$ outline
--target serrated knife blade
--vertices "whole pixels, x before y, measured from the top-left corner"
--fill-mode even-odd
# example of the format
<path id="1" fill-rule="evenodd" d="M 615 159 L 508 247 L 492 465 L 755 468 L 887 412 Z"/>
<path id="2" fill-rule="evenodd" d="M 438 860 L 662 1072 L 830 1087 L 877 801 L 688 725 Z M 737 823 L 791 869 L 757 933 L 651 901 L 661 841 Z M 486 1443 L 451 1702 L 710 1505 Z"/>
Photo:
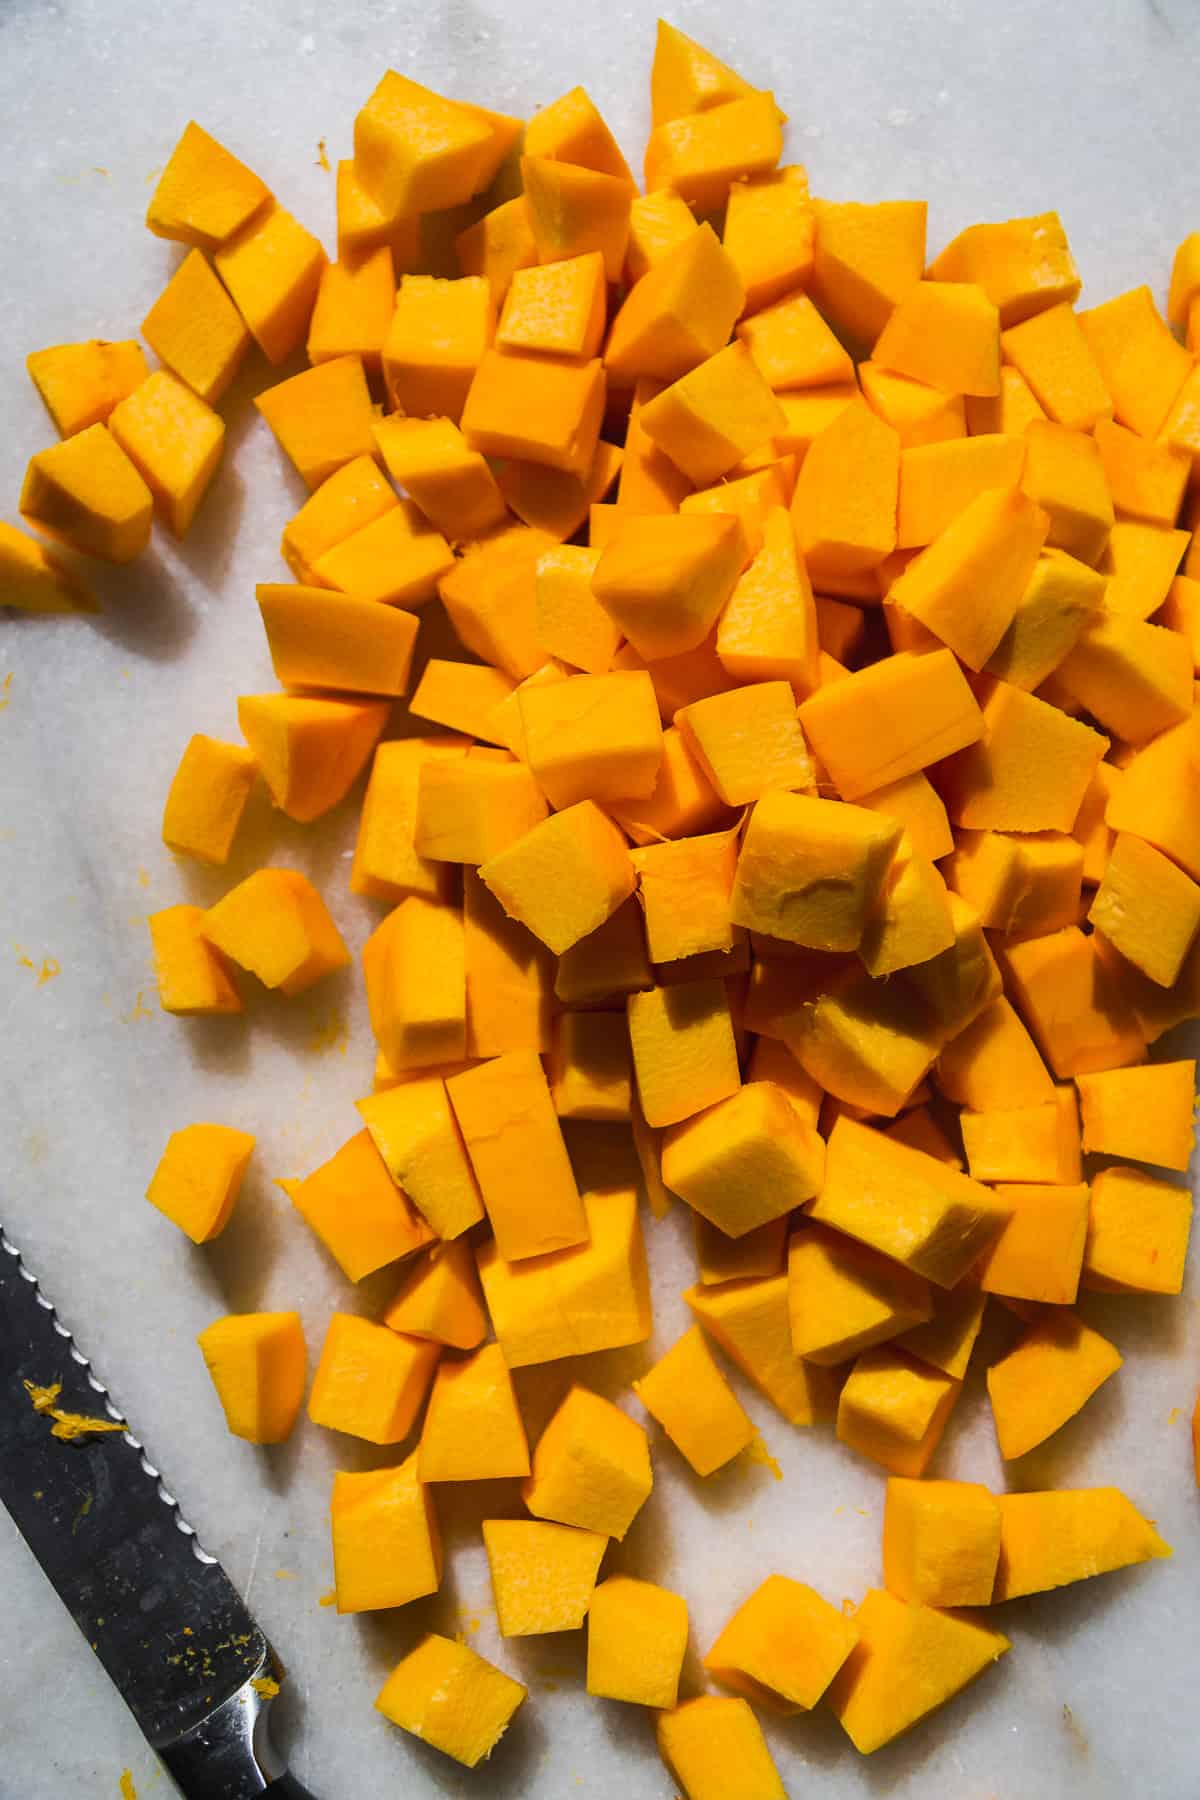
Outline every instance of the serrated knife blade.
<path id="1" fill-rule="evenodd" d="M 216 1560 L 204 1550 L 161 1475 L 0 1224 L 0 1499 L 186 1800 L 244 1800 L 269 1792 L 274 1800 L 312 1800 L 276 1755 L 268 1729 L 271 1692 L 284 1673 L 265 1635 Z M 56 1408 L 122 1427 L 65 1441 L 53 1435 L 54 1417 L 36 1408 L 29 1390 L 57 1385 Z"/>

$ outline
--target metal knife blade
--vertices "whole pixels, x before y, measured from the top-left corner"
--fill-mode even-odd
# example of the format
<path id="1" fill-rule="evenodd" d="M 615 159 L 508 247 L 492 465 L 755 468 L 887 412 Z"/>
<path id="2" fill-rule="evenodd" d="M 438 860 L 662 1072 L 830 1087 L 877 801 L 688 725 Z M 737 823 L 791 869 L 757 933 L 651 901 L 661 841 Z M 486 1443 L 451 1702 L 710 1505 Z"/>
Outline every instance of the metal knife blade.
<path id="1" fill-rule="evenodd" d="M 0 1225 L 0 1498 L 152 1745 L 186 1794 L 232 1800 L 265 1792 L 303 1794 L 272 1750 L 266 1728 L 270 1685 L 284 1673 L 266 1638 L 215 1558 L 205 1552 L 161 1476 Z M 52 1435 L 53 1417 L 35 1407 L 26 1383 L 42 1388 L 62 1384 L 54 1405 L 65 1411 L 121 1423 L 124 1429 L 64 1442 Z M 267 1678 L 268 1695 L 253 1686 Z"/>

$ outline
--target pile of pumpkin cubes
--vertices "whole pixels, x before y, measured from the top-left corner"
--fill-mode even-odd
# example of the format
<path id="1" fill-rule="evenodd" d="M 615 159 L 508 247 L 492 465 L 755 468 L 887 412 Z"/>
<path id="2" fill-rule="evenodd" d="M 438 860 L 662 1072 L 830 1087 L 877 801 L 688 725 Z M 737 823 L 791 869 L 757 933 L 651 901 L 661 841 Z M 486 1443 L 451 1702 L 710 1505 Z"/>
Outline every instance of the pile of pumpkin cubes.
<path id="1" fill-rule="evenodd" d="M 28 523 L 74 550 L 123 562 L 145 546 L 153 513 L 185 532 L 221 455 L 220 400 L 252 340 L 277 365 L 306 343 L 310 365 L 255 401 L 312 494 L 281 537 L 292 580 L 257 591 L 280 691 L 238 698 L 242 746 L 193 737 L 170 788 L 163 837 L 177 853 L 224 864 L 255 780 L 293 820 L 326 815 L 370 767 L 349 886 L 387 909 L 361 951 L 378 1064 L 357 1135 L 289 1194 L 351 1283 L 406 1256 L 397 1296 L 379 1321 L 334 1314 L 308 1402 L 313 1421 L 381 1445 L 420 1441 L 396 1467 L 336 1477 L 332 1512 L 339 1609 L 399 1606 L 439 1587 L 438 1483 L 520 1476 L 529 1517 L 483 1526 L 502 1634 L 589 1627 L 588 1691 L 658 1709 L 659 1748 L 690 1799 L 784 1793 L 748 1700 L 792 1712 L 826 1700 L 864 1753 L 903 1732 L 1009 1647 L 976 1608 L 1169 1552 L 1117 1489 L 1017 1495 L 924 1478 L 961 1390 L 989 1297 L 1016 1316 L 1016 1342 L 986 1372 L 1001 1454 L 1016 1459 L 1055 1433 L 1122 1365 L 1119 1351 L 1072 1310 L 1078 1291 L 1178 1295 L 1190 1224 L 1195 1062 L 1148 1058 L 1169 1029 L 1200 1014 L 1200 540 L 1200 233 L 1180 245 L 1165 320 L 1145 287 L 1080 312 L 1080 280 L 1056 214 L 971 226 L 929 261 L 924 204 L 819 201 L 783 155 L 778 105 L 669 25 L 659 27 L 644 193 L 581 87 L 521 123 L 386 73 L 355 121 L 354 158 L 337 166 L 337 262 L 231 153 L 189 124 L 150 203 L 150 228 L 191 248 L 142 328 L 165 367 L 150 375 L 136 344 L 63 346 L 29 359 L 64 441 L 33 458 L 21 503 Z M 509 1371 L 646 1341 L 653 1328 L 637 1186 L 579 1186 L 562 1122 L 627 1125 L 653 1212 L 680 1197 L 695 1220 L 694 1326 L 633 1385 L 637 1401 L 701 1478 L 748 1451 L 755 1431 L 713 1355 L 713 1344 L 798 1428 L 834 1418 L 841 1441 L 888 1472 L 884 1579 L 849 1619 L 802 1583 L 774 1574 L 744 1603 L 704 1661 L 736 1698 L 677 1699 L 688 1626 L 683 1598 L 599 1567 L 651 1491 L 648 1433 L 608 1399 L 574 1386 L 531 1454 Z M 236 969 L 292 996 L 350 959 L 319 893 L 295 870 L 265 867 L 206 909 L 175 905 L 151 918 L 163 1008 L 182 1015 L 241 1010 Z M 430 1635 L 396 1668 L 378 1702 L 391 1719 L 471 1765 L 490 1752 L 525 1690 L 466 1646 Z M 233 1430 L 259 1442 L 286 1436 L 305 1397 L 305 1345 L 294 1313 L 217 1320 L 201 1341 Z M 149 1197 L 199 1242 L 227 1221 L 253 1140 L 214 1125 L 173 1137 Z M 80 572 L 7 526 L 0 529 L 2 598 L 43 610 L 87 603 Z M 410 694 L 423 608 L 443 606 L 464 655 L 428 658 Z M 438 216 L 474 201 L 449 277 L 428 269 Z M 402 698 L 421 735 L 389 736 Z"/>

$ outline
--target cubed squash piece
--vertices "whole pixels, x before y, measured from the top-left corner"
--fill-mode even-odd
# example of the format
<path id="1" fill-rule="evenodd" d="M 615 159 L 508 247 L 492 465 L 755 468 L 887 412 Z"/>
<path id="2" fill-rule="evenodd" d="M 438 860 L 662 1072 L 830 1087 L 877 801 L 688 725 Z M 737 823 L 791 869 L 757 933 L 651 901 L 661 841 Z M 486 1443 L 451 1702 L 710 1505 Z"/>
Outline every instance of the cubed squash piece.
<path id="1" fill-rule="evenodd" d="M 343 355 L 321 363 L 256 395 L 255 405 L 311 492 L 322 485 L 330 476 L 354 458 L 374 454 L 373 413 L 361 356 Z"/>
<path id="2" fill-rule="evenodd" d="M 844 1116 L 837 1121 L 828 1141 L 825 1182 L 809 1216 L 877 1249 L 941 1287 L 953 1287 L 998 1234 L 1008 1215 L 1008 1207 L 980 1184 L 926 1154 Z"/>
<path id="3" fill-rule="evenodd" d="M 644 171 L 647 191 L 668 187 L 679 194 L 699 213 L 718 211 L 726 201 L 732 183 L 741 178 L 765 173 L 777 166 L 782 150 L 782 127 L 785 117 L 769 92 L 753 90 L 743 96 L 706 109 L 703 113 L 653 125 L 646 147 Z"/>
<path id="4" fill-rule="evenodd" d="M 29 460 L 19 499 L 20 515 L 35 529 L 77 551 L 119 564 L 132 562 L 149 544 L 155 499 L 143 475 L 105 425 L 97 423 L 35 455 Z"/>
<path id="5" fill-rule="evenodd" d="M 431 1632 L 393 1669 L 374 1704 L 393 1723 L 471 1769 L 490 1756 L 527 1693 L 527 1689 L 463 1644 Z"/>
<path id="6" fill-rule="evenodd" d="M 377 747 L 363 804 L 350 879 L 350 891 L 397 904 L 411 894 L 428 899 L 446 898 L 453 871 L 449 865 L 434 863 L 416 853 L 414 838 L 420 763 L 427 756 L 465 756 L 466 738 L 445 737 L 441 738 L 409 738 L 385 742 Z"/>
<path id="7" fill-rule="evenodd" d="M 806 1426 L 833 1416 L 837 1400 L 834 1379 L 830 1372 L 799 1357 L 792 1347 L 789 1322 L 788 1275 L 781 1273 L 762 1278 L 731 1281 L 716 1287 L 691 1287 L 683 1295 L 693 1314 L 746 1377 L 765 1395 L 791 1425 Z"/>
<path id="8" fill-rule="evenodd" d="M 786 418 L 746 346 L 737 340 L 706 359 L 640 407 L 639 422 L 643 430 L 697 488 L 713 484 L 750 451 L 782 429 Z"/>
<path id="9" fill-rule="evenodd" d="M 786 1800 L 786 1793 L 752 1708 L 744 1699 L 703 1695 L 659 1714 L 656 1729 L 659 1752 L 670 1774 L 682 1789 L 685 1800 L 728 1800 L 733 1794 L 744 1794 L 748 1800 Z"/>
<path id="10" fill-rule="evenodd" d="M 711 1475 L 749 1445 L 756 1430 L 717 1366 L 698 1324 L 694 1326 L 643 1376 L 633 1382 L 634 1391 L 692 1467 L 701 1476 Z"/>
<path id="11" fill-rule="evenodd" d="M 1087 936 L 1077 927 L 1067 927 L 1044 936 L 1006 945 L 1000 954 L 1007 982 L 1047 1063 L 1060 1080 L 1138 1062 L 1143 1058 L 1144 1037 L 1137 1018 L 1111 967 L 1100 956 L 1095 935 Z"/>
<path id="12" fill-rule="evenodd" d="M 257 769 L 254 755 L 245 748 L 197 734 L 190 739 L 173 778 L 164 810 L 162 832 L 164 842 L 172 851 L 222 866 L 227 860 Z"/>
<path id="13" fill-rule="evenodd" d="M 521 1488 L 525 1505 L 535 1516 L 622 1540 L 653 1487 L 648 1440 L 643 1427 L 610 1402 L 581 1385 L 572 1386 L 547 1425 L 533 1452 L 532 1472 Z"/>
<path id="14" fill-rule="evenodd" d="M 857 1750 L 867 1756 L 895 1739 L 958 1693 L 1010 1648 L 1009 1640 L 993 1627 L 876 1589 L 870 1590 L 851 1618 L 859 1633 L 858 1642 L 830 1689 L 829 1704 Z"/>
<path id="15" fill-rule="evenodd" d="M 980 688 L 985 733 L 980 741 L 959 753 L 945 769 L 942 789 L 952 823 L 968 829 L 1023 832 L 1071 831 L 1085 795 L 1108 745 L 1105 737 L 1036 697 L 1004 682 L 988 683 Z"/>
<path id="16" fill-rule="evenodd" d="M 330 810 L 342 800 L 370 758 L 387 721 L 390 709 L 387 701 L 353 700 L 274 693 L 238 696 L 238 722 L 276 806 L 291 818 L 306 824 Z"/>
<path id="17" fill-rule="evenodd" d="M 821 1365 L 831 1365 L 848 1360 L 932 1317 L 930 1285 L 920 1276 L 839 1232 L 805 1225 L 792 1233 L 788 1251 L 788 1279 L 792 1345 L 797 1354 Z"/>
<path id="18" fill-rule="evenodd" d="M 287 1191 L 293 1205 L 336 1261 L 348 1279 L 354 1283 L 400 1257 L 407 1256 L 432 1237 L 432 1231 L 394 1180 L 366 1130 L 360 1131 L 303 1180 L 290 1184 Z"/>
<path id="19" fill-rule="evenodd" d="M 418 855 L 433 861 L 446 861 L 475 866 L 491 861 L 548 817 L 545 796 L 526 763 L 511 760 L 503 750 L 471 751 L 463 758 L 430 758 L 420 764 L 413 843 Z"/>
<path id="20" fill-rule="evenodd" d="M 728 832 L 650 844 L 630 852 L 639 878 L 638 894 L 645 918 L 647 943 L 651 960 L 660 964 L 709 952 L 729 952 L 734 942 L 729 913 L 730 897 L 736 864 L 736 839 Z"/>
<path id="21" fill-rule="evenodd" d="M 1148 287 L 1140 286 L 1080 314 L 1079 323 L 1111 396 L 1115 418 L 1144 437 L 1155 438 L 1192 367 L 1192 357 L 1174 337 L 1160 314 Z"/>
<path id="22" fill-rule="evenodd" d="M 614 671 L 606 674 L 572 676 L 569 680 L 523 690 L 520 702 L 526 761 L 553 806 L 561 810 L 585 800 L 608 801 L 652 792 L 662 756 L 662 729 L 650 675 L 636 671 Z"/>
<path id="23" fill-rule="evenodd" d="M 721 980 L 705 979 L 630 993 L 627 1008 L 631 1045 L 641 1107 L 648 1124 L 656 1128 L 675 1124 L 735 1094 L 741 1083 L 727 993 Z"/>
<path id="24" fill-rule="evenodd" d="M 807 788 L 813 784 L 813 769 L 796 715 L 796 699 L 788 680 L 773 680 L 733 689 L 678 709 L 674 720 L 722 801 L 733 808 L 758 800 L 769 789 Z"/>
<path id="25" fill-rule="evenodd" d="M 663 1709 L 675 1707 L 688 1637 L 688 1613 L 685 1598 L 649 1582 L 617 1574 L 598 1584 L 592 1595 L 588 1613 L 587 1692 L 594 1696 Z"/>
<path id="26" fill-rule="evenodd" d="M 1002 326 L 1009 327 L 1046 310 L 1050 306 L 1075 300 L 1081 284 L 1058 213 L 1048 212 L 1040 215 L 972 225 L 957 235 L 930 264 L 930 273 L 936 280 L 973 282 L 981 286 L 998 308 Z"/>
<path id="27" fill-rule="evenodd" d="M 1093 1181 L 1082 1282 L 1085 1287 L 1119 1291 L 1174 1294 L 1181 1292 L 1194 1203 L 1187 1189 L 1148 1175 L 1145 1171 L 1114 1167 L 1099 1171 Z"/>
<path id="28" fill-rule="evenodd" d="M 354 165 L 360 181 L 384 212 L 392 216 L 442 210 L 463 203 L 488 185 L 520 129 L 516 121 L 444 97 L 389 68 L 356 116 L 354 124 Z"/>
<path id="29" fill-rule="evenodd" d="M 203 935 L 228 958 L 255 975 L 266 986 L 280 989 L 289 997 L 303 991 L 315 981 L 350 962 L 349 953 L 319 894 L 301 873 L 276 867 L 254 872 L 205 912 Z"/>
<path id="30" fill-rule="evenodd" d="M 537 356 L 527 352 L 488 350 L 482 355 L 461 408 L 462 429 L 470 446 L 488 457 L 508 457 L 538 463 L 584 478 L 593 462 L 603 416 L 605 389 L 603 365 L 598 359 Z"/>
<path id="31" fill-rule="evenodd" d="M 635 284 L 614 319 L 604 357 L 611 378 L 624 384 L 644 377 L 670 384 L 724 347 L 743 304 L 744 288 L 733 262 L 707 222 L 695 228 L 694 221 L 686 234 Z"/>
<path id="32" fill-rule="evenodd" d="M 735 1239 L 810 1200 L 821 1186 L 825 1155 L 819 1135 L 801 1119 L 783 1091 L 769 1082 L 751 1082 L 704 1111 L 670 1127 L 664 1139 L 662 1157 L 663 1183 L 727 1235 Z"/>
<path id="33" fill-rule="evenodd" d="M 193 120 L 187 124 L 159 178 L 147 212 L 146 224 L 155 235 L 210 250 L 216 249 L 269 202 L 269 191 L 259 177 Z"/>
<path id="34" fill-rule="evenodd" d="M 1000 324 L 997 306 L 984 289 L 970 282 L 926 279 L 912 286 L 896 304 L 874 346 L 872 359 L 884 368 L 928 383 L 953 394 L 991 396 L 999 391 L 1000 347 Z"/>
<path id="35" fill-rule="evenodd" d="M 482 1198 L 447 1095 L 443 1076 L 431 1073 L 420 1079 L 410 1080 L 357 1102 L 357 1108 L 393 1184 L 402 1188 L 441 1240 L 454 1240 L 485 1215 Z"/>
<path id="36" fill-rule="evenodd" d="M 1024 1455 L 1059 1430 L 1122 1365 L 1123 1358 L 1113 1345 L 1067 1310 L 1042 1316 L 1025 1334 L 1013 1349 L 987 1370 L 987 1383 L 1001 1455 L 1008 1461 Z"/>
<path id="37" fill-rule="evenodd" d="M 1090 1198 L 1087 1185 L 1043 1185 L 1022 1183 L 997 1185 L 994 1192 L 1011 1207 L 1011 1215 L 1001 1234 L 977 1267 L 978 1280 L 984 1292 L 1032 1302 L 1068 1306 L 1076 1299 L 1088 1230 Z"/>
<path id="38" fill-rule="evenodd" d="M 819 689 L 802 703 L 799 718 L 813 753 L 828 770 L 843 800 L 853 801 L 903 777 L 929 766 L 978 741 L 984 735 L 983 715 L 951 650 L 939 649 L 927 654 L 900 653 Z"/>
<path id="39" fill-rule="evenodd" d="M 1001 1518 L 1000 1554 L 993 1600 L 997 1602 L 1046 1591 L 1124 1567 L 1173 1555 L 1150 1521 L 1115 1487 L 1002 1494 L 999 1499 Z"/>
<path id="40" fill-rule="evenodd" d="M 212 1322 L 197 1339 L 231 1433 L 254 1444 L 280 1444 L 289 1436 L 304 1399 L 306 1351 L 300 1317 L 294 1312 L 231 1314 Z"/>
<path id="41" fill-rule="evenodd" d="M 614 533 L 603 550 L 592 579 L 593 596 L 641 656 L 654 660 L 698 649 L 708 637 L 734 589 L 745 560 L 745 537 L 740 522 L 730 514 L 665 514 L 619 517 Z"/>
<path id="42" fill-rule="evenodd" d="M 1001 1507 L 986 1487 L 969 1482 L 891 1477 L 887 1483 L 883 1531 L 883 1568 L 887 1590 L 898 1599 L 940 1608 L 991 1604 L 1001 1537 Z"/>
<path id="43" fill-rule="evenodd" d="M 523 155 L 520 170 L 537 263 L 547 264 L 595 252 L 601 253 L 607 282 L 619 282 L 627 251 L 631 205 L 636 190 L 628 176 L 619 176 L 543 156 Z"/>
<path id="44" fill-rule="evenodd" d="M 407 691 L 418 627 L 416 616 L 403 610 L 325 588 L 260 583 L 257 597 L 275 672 L 282 685 L 295 688 L 329 689 L 394 698 Z"/>
<path id="45" fill-rule="evenodd" d="M 228 293 L 203 253 L 193 248 L 177 269 L 141 324 L 142 333 L 161 361 L 208 405 L 215 405 L 232 381 L 251 342 L 251 336 Z"/>
<path id="46" fill-rule="evenodd" d="M 837 1414 L 838 1439 L 897 1475 L 915 1478 L 923 1475 L 939 1443 L 960 1390 L 959 1382 L 889 1344 L 866 1351 L 858 1357 L 841 1391 Z"/>
<path id="47" fill-rule="evenodd" d="M 382 353 L 384 377 L 393 409 L 417 417 L 441 416 L 459 422 L 472 382 L 492 342 L 495 330 L 495 310 L 488 284 L 480 276 L 449 280 L 426 275 L 403 275 Z"/>
<path id="48" fill-rule="evenodd" d="M 455 1349 L 474 1350 L 487 1335 L 487 1323 L 470 1246 L 461 1239 L 434 1247 L 412 1265 L 383 1316 L 383 1322 L 398 1333 L 428 1339 Z"/>
<path id="49" fill-rule="evenodd" d="M 511 1378 L 499 1343 L 486 1344 L 465 1359 L 444 1359 L 438 1368 L 421 1437 L 417 1477 L 425 1482 L 475 1480 L 528 1475 L 530 1471 L 528 1445 Z"/>
<path id="50" fill-rule="evenodd" d="M 148 915 L 161 1010 L 182 1016 L 241 1013 L 242 1003 L 227 958 L 203 936 L 204 908 L 179 904 Z"/>
<path id="51" fill-rule="evenodd" d="M 843 584 L 871 574 L 896 547 L 900 459 L 900 435 L 860 398 L 844 408 L 812 439 L 800 469 L 791 506 L 798 544 L 814 584 L 823 591 L 840 591 Z M 853 466 L 857 475 L 852 483 L 846 480 L 846 469 Z"/>
<path id="52" fill-rule="evenodd" d="M 391 1068 L 396 1072 L 460 1060 L 465 1056 L 466 1030 L 465 944 L 461 914 L 457 909 L 410 896 L 385 919 L 363 946 L 362 958 L 372 1030 Z"/>
<path id="53" fill-rule="evenodd" d="M 623 1014 L 586 1011 L 561 1013 L 555 1021 L 549 1060 L 549 1074 L 555 1110 L 560 1118 L 617 1122 L 630 1119 L 632 1103 L 632 1067 L 627 1024 Z"/>
<path id="54" fill-rule="evenodd" d="M 1016 488 L 999 486 L 983 491 L 967 503 L 888 589 L 888 602 L 928 628 L 972 669 L 982 669 L 1003 639 L 1034 570 L 1047 533 L 1047 519 L 1041 509 Z"/>
<path id="55" fill-rule="evenodd" d="M 1130 832 L 1116 835 L 1104 873 L 1088 914 L 1089 921 L 1120 954 L 1159 986 L 1169 987 L 1175 982 L 1200 927 L 1200 886 L 1158 850 Z"/>
<path id="56" fill-rule="evenodd" d="M 1194 1058 L 1078 1076 L 1076 1081 L 1082 1114 L 1083 1148 L 1087 1152 L 1126 1158 L 1182 1172 L 1187 1170 L 1194 1141 L 1196 1066 Z"/>
<path id="57" fill-rule="evenodd" d="M 468 446 L 460 430 L 450 418 L 389 417 L 373 421 L 373 438 L 389 472 L 436 528 L 455 543 L 473 541 L 504 522 L 507 513 L 495 479 L 482 456 Z"/>
<path id="58" fill-rule="evenodd" d="M 310 362 L 316 367 L 345 356 L 357 356 L 373 375 L 380 373 L 383 347 L 392 320 L 396 294 L 396 276 L 392 248 L 383 243 L 360 257 L 327 264 L 323 272 L 310 322 L 307 347 Z"/>
<path id="59" fill-rule="evenodd" d="M 397 1443 L 407 1436 L 424 1400 L 441 1353 L 441 1345 L 406 1337 L 356 1315 L 336 1312 L 331 1317 L 308 1404 L 309 1416 L 314 1423 L 382 1445 Z"/>
<path id="60" fill-rule="evenodd" d="M 770 1575 L 733 1614 L 704 1658 L 704 1667 L 721 1683 L 785 1716 L 813 1709 L 859 1639 L 855 1625 L 808 1586 L 781 1575 Z"/>
<path id="61" fill-rule="evenodd" d="M 509 1262 L 587 1241 L 588 1227 L 546 1078 L 535 1050 L 512 1051 L 447 1080 L 446 1086 L 502 1257 Z"/>
<path id="62" fill-rule="evenodd" d="M 869 918 L 878 903 L 901 830 L 898 824 L 869 810 L 773 789 L 758 800 L 742 841 L 730 912 L 734 923 L 824 952 L 852 950 L 859 946 Z"/>
<path id="63" fill-rule="evenodd" d="M 786 1043 L 810 1077 L 845 1106 L 894 1118 L 932 1067 L 944 1037 L 944 1027 L 903 975 L 877 981 L 862 971 L 856 976 L 845 972 L 826 991 L 802 1001 L 797 1011 L 780 1021 L 779 1029 Z"/>
<path id="64" fill-rule="evenodd" d="M 616 826 L 588 799 L 551 816 L 482 866 L 479 874 L 510 916 L 519 920 L 558 956 L 603 924 L 635 889 L 636 875 L 624 839 Z"/>
<path id="65" fill-rule="evenodd" d="M 360 456 L 336 472 L 305 503 L 285 528 L 281 541 L 281 553 L 298 583 L 315 583 L 314 564 L 324 553 L 353 536 L 356 532 L 399 504 L 396 494 L 372 457 Z"/>
<path id="66" fill-rule="evenodd" d="M 317 292 L 327 260 L 320 243 L 284 208 L 273 205 L 255 216 L 215 252 L 216 267 L 248 329 L 272 365 L 284 363 L 306 337 Z"/>
<path id="67" fill-rule="evenodd" d="M 194 1124 L 172 1132 L 147 1191 L 146 1199 L 197 1243 L 207 1242 L 222 1231 L 230 1219 L 255 1142 L 254 1136 L 231 1127 L 209 1124 Z"/>
<path id="68" fill-rule="evenodd" d="M 864 345 L 873 344 L 896 306 L 923 278 L 927 211 L 926 202 L 834 203 L 822 201 L 816 204 L 817 231 L 811 294 L 833 325 Z"/>
<path id="69" fill-rule="evenodd" d="M 4 521 L 0 521 L 0 605 L 21 611 L 46 614 L 97 612 L 98 603 L 89 583 L 35 539 Z"/>
<path id="70" fill-rule="evenodd" d="M 578 1629 L 585 1619 L 608 1540 L 603 1534 L 539 1520 L 515 1519 L 484 1519 L 482 1529 L 500 1633 L 507 1638 Z"/>
<path id="71" fill-rule="evenodd" d="M 443 1563 L 439 1526 L 431 1490 L 418 1480 L 416 1450 L 398 1466 L 354 1472 L 335 1472 L 330 1505 L 337 1612 L 347 1614 L 400 1606 L 438 1591 Z"/>

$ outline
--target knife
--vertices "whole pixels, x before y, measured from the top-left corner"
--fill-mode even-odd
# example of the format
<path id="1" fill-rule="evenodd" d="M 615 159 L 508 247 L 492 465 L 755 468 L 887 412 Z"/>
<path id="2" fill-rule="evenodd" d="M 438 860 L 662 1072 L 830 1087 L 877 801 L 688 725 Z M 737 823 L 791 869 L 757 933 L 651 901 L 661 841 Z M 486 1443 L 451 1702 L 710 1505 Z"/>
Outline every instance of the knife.
<path id="1" fill-rule="evenodd" d="M 268 1640 L 215 1558 L 205 1551 L 149 1457 L 0 1225 L 0 1499 L 186 1800 L 244 1800 L 267 1793 L 275 1800 L 313 1800 L 276 1752 L 269 1731 L 270 1702 L 285 1674 Z M 72 1441 L 55 1436 L 52 1406 L 63 1413 L 80 1415 L 110 1429 L 84 1431 Z"/>

